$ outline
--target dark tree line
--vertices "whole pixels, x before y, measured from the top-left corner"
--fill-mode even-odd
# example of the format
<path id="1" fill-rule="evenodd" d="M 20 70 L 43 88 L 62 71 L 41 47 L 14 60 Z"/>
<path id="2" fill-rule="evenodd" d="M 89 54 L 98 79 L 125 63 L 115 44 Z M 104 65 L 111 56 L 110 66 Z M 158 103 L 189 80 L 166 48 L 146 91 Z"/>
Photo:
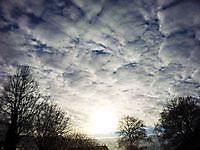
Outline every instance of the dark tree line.
<path id="1" fill-rule="evenodd" d="M 5 141 L 3 146 L 4 150 L 16 150 L 17 145 L 19 144 L 22 139 L 29 137 L 34 140 L 39 150 L 64 150 L 68 146 L 72 147 L 78 144 L 77 142 L 88 146 L 94 145 L 98 142 L 92 142 L 92 139 L 82 135 L 78 140 L 78 135 L 66 135 L 70 130 L 70 116 L 64 112 L 55 104 L 50 101 L 48 96 L 46 96 L 40 92 L 38 83 L 34 79 L 30 67 L 26 66 L 21 66 L 17 69 L 16 74 L 8 76 L 6 83 L 4 85 L 0 95 L 0 120 L 6 127 Z"/>

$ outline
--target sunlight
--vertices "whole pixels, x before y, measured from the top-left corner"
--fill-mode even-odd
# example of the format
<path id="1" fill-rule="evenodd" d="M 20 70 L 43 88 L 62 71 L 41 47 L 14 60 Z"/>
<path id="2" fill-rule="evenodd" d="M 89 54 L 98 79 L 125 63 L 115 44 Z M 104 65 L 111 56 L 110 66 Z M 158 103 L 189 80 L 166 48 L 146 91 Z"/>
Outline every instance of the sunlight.
<path id="1" fill-rule="evenodd" d="M 107 106 L 106 107 L 100 108 L 94 111 L 91 116 L 90 118 L 89 125 L 89 132 L 92 134 L 107 134 L 115 131 L 117 127 L 117 118 L 115 114 L 115 112 L 113 108 L 114 107 Z"/>

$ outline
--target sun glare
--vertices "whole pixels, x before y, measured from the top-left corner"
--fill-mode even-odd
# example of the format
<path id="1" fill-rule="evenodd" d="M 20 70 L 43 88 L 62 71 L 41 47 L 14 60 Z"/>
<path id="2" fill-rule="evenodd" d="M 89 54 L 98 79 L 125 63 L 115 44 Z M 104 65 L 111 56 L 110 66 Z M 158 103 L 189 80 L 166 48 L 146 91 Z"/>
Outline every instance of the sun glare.
<path id="1" fill-rule="evenodd" d="M 89 127 L 89 132 L 92 134 L 107 134 L 115 131 L 117 126 L 117 120 L 114 109 L 111 107 L 107 107 L 109 106 L 101 108 L 100 108 L 94 111 L 91 116 L 90 118 Z"/>

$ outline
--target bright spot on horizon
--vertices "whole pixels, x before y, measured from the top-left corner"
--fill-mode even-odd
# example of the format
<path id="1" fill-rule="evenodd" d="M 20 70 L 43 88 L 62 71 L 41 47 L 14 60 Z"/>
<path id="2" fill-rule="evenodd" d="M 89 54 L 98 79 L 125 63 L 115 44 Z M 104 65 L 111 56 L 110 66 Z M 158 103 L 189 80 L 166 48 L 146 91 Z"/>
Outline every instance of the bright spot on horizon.
<path id="1" fill-rule="evenodd" d="M 105 107 L 103 107 L 98 109 L 93 112 L 90 118 L 89 123 L 89 131 L 90 133 L 95 135 L 96 134 L 108 134 L 115 131 L 117 128 L 117 123 L 118 123 L 116 115 L 114 110 L 113 107 L 107 106 Z"/>

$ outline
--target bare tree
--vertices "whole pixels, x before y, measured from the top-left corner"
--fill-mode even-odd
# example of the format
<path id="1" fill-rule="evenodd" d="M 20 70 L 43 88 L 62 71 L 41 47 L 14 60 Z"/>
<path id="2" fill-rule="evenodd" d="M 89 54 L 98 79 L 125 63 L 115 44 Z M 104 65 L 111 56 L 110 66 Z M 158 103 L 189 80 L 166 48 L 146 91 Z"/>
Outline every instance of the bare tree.
<path id="1" fill-rule="evenodd" d="M 40 150 L 55 149 L 57 146 L 58 148 L 60 143 L 61 144 L 63 140 L 63 136 L 67 133 L 68 133 L 70 129 L 70 125 L 69 122 L 70 118 L 68 114 L 67 116 L 66 113 L 61 110 L 56 104 L 46 102 L 43 106 L 42 106 L 40 114 L 36 116 L 35 125 L 35 130 L 34 134 L 36 138 L 36 142 Z"/>
<path id="2" fill-rule="evenodd" d="M 118 141 L 119 147 L 122 147 L 129 150 L 136 149 L 139 147 L 140 142 L 144 140 L 146 140 L 146 132 L 144 128 L 145 126 L 142 120 L 139 120 L 133 117 L 129 116 L 124 116 L 119 123 L 119 133 L 120 139 Z"/>
<path id="3" fill-rule="evenodd" d="M 20 66 L 17 70 L 16 74 L 9 76 L 8 77 L 7 82 L 3 87 L 0 97 L 0 106 L 1 104 L 0 111 L 2 117 L 3 115 L 3 121 L 7 121 L 8 125 L 7 134 L 6 133 L 5 144 L 5 149 L 8 150 L 15 150 L 18 142 L 20 138 L 20 136 L 25 135 L 30 135 L 33 131 L 33 125 L 34 117 L 39 113 L 40 109 L 39 109 L 45 99 L 39 92 L 39 90 L 38 83 L 34 80 L 32 75 L 31 72 L 30 67 L 26 66 Z"/>

